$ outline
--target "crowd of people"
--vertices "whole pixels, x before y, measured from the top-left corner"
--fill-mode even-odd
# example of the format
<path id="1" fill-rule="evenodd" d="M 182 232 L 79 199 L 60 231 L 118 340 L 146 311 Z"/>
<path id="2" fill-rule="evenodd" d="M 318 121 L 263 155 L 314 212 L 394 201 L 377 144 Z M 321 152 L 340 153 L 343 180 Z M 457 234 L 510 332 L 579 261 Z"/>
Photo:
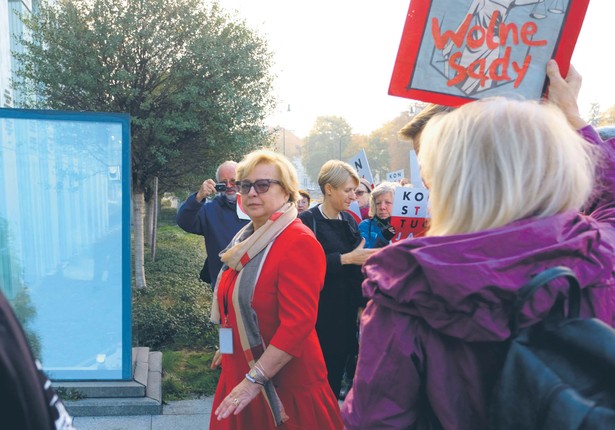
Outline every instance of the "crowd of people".
<path id="1" fill-rule="evenodd" d="M 313 202 L 309 193 L 299 188 L 296 170 L 284 155 L 263 149 L 249 153 L 238 163 L 228 160 L 183 203 L 176 221 L 183 230 L 204 236 L 207 258 L 199 276 L 213 287 L 211 320 L 219 326 L 219 345 L 211 366 L 221 369 L 210 421 L 210 429 L 489 429 L 490 402 L 511 334 L 510 315 L 518 290 L 534 276 L 548 268 L 565 265 L 573 270 L 581 283 L 581 316 L 598 318 L 609 326 L 615 325 L 615 138 L 603 138 L 580 117 L 577 100 L 582 79 L 572 66 L 563 78 L 555 61 L 548 62 L 549 100 L 527 101 L 493 97 L 454 107 L 430 105 L 399 132 L 411 141 L 418 156 L 424 185 L 429 189 L 430 223 L 425 236 L 392 242 L 397 232 L 390 222 L 396 189 L 404 184 L 384 181 L 374 187 L 345 162 L 331 159 L 321 167 L 317 180 L 323 201 Z M 35 361 L 11 309 L 0 294 L 1 380 L 0 398 L 6 420 L 20 428 L 72 428 L 71 420 Z M 563 283 L 553 282 L 529 300 L 521 313 L 520 327 L 527 327 L 544 320 L 568 292 Z M 361 220 L 357 222 L 351 212 L 353 202 L 359 205 Z"/>
<path id="2" fill-rule="evenodd" d="M 391 219 L 396 189 L 405 183 L 384 182 L 373 186 L 346 163 L 334 159 L 323 165 L 317 178 L 323 200 L 315 203 L 308 192 L 299 189 L 295 169 L 284 156 L 264 149 L 248 154 L 238 165 L 228 162 L 221 166 L 215 181 L 209 180 L 179 208 L 178 223 L 185 230 L 205 236 L 214 293 L 212 319 L 220 326 L 220 348 L 211 366 L 221 368 L 210 429 L 276 428 L 333 429 L 410 428 L 487 429 L 490 394 L 502 365 L 502 352 L 510 335 L 506 322 L 514 292 L 542 269 L 561 264 L 573 268 L 583 285 L 582 315 L 597 317 L 611 326 L 614 322 L 613 260 L 615 256 L 614 139 L 605 141 L 580 117 L 576 101 L 581 79 L 573 67 L 564 80 L 554 60 L 548 64 L 549 101 L 522 101 L 496 97 L 468 103 L 457 108 L 430 104 L 399 132 L 412 142 L 418 156 L 423 180 L 430 193 L 430 222 L 426 236 L 391 243 L 396 234 Z M 524 311 L 524 326 L 541 321 L 564 291 L 555 282 Z M 234 205 L 238 192 L 249 221 L 239 220 Z M 215 194 L 216 182 L 225 185 L 211 203 L 204 197 Z M 360 208 L 360 222 L 350 213 L 355 200 Z M 225 222 L 214 218 L 226 209 Z"/>

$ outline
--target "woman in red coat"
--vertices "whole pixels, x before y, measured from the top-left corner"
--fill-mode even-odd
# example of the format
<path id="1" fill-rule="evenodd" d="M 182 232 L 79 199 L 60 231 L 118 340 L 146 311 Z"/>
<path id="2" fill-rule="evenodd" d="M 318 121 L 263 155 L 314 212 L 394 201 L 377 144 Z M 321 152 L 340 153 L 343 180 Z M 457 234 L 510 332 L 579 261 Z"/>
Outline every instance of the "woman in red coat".
<path id="1" fill-rule="evenodd" d="M 247 155 L 237 168 L 237 172 L 243 208 L 253 221 L 236 235 L 222 255 L 224 265 L 217 282 L 212 309 L 212 320 L 220 324 L 220 354 L 216 354 L 212 366 L 222 365 L 222 372 L 215 395 L 210 429 L 341 429 L 342 425 L 338 403 L 329 385 L 322 353 L 315 330 L 319 295 L 323 285 L 326 264 L 324 252 L 311 231 L 298 220 L 296 206 L 298 183 L 295 169 L 285 157 L 274 152 L 262 150 Z"/>

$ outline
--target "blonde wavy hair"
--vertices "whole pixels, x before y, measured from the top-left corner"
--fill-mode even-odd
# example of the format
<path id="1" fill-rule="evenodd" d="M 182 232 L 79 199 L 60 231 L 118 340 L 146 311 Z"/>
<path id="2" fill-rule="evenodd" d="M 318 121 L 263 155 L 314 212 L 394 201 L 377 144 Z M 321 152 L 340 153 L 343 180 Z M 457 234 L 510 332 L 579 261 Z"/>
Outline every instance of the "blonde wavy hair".
<path id="1" fill-rule="evenodd" d="M 274 165 L 278 173 L 282 188 L 289 193 L 289 202 L 296 202 L 299 198 L 299 183 L 297 173 L 295 168 L 289 160 L 283 155 L 270 150 L 262 149 L 247 154 L 237 166 L 237 181 L 241 181 L 247 177 L 258 164 L 267 164 Z M 266 180 L 271 178 L 262 178 Z"/>
<path id="2" fill-rule="evenodd" d="M 520 101 L 496 97 L 469 103 L 452 112 L 432 118 L 422 132 L 419 160 L 423 177 L 430 190 L 431 221 L 428 236 L 438 236 L 474 232 L 503 226 L 515 221 L 531 217 L 546 217 L 571 209 L 580 209 L 593 191 L 595 150 L 570 126 L 562 112 L 555 105 L 533 101 Z"/>

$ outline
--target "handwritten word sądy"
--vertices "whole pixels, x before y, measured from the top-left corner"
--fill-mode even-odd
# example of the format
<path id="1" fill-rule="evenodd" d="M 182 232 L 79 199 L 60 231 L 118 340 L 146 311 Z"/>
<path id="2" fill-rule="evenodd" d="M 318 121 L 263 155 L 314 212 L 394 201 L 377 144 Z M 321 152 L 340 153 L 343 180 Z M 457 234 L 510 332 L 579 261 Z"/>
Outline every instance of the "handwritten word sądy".
<path id="1" fill-rule="evenodd" d="M 543 46 L 547 44 L 547 40 L 531 40 L 538 30 L 537 24 L 532 21 L 525 22 L 520 27 L 515 23 L 506 23 L 502 22 L 499 11 L 495 11 L 492 15 L 487 29 L 480 25 L 471 25 L 473 14 L 468 14 L 463 22 L 456 31 L 447 30 L 442 33 L 440 22 L 435 16 L 432 20 L 431 31 L 436 49 L 450 52 L 453 43 L 457 48 L 461 48 L 465 41 L 466 48 L 472 51 L 482 50 L 489 51 L 504 48 L 504 54 L 489 63 L 484 55 L 467 65 L 462 64 L 462 51 L 456 51 L 448 56 L 448 66 L 455 71 L 455 75 L 446 82 L 448 86 L 454 86 L 469 78 L 478 80 L 483 88 L 487 81 L 514 81 L 514 87 L 517 88 L 523 80 L 529 68 L 532 58 L 528 51 L 522 64 L 511 60 L 512 47 L 521 44 L 530 47 Z"/>

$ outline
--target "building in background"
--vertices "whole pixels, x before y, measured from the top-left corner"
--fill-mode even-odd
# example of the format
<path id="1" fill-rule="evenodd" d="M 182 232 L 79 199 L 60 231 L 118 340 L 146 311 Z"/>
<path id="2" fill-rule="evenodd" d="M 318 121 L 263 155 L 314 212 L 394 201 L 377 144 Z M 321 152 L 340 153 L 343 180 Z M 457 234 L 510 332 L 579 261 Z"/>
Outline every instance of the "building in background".
<path id="1" fill-rule="evenodd" d="M 22 102 L 21 94 L 11 87 L 11 80 L 15 78 L 15 73 L 18 66 L 12 53 L 19 52 L 24 48 L 18 42 L 15 35 L 23 35 L 26 30 L 19 17 L 20 14 L 29 14 L 38 7 L 39 0 L 0 0 L 0 107 L 20 107 Z"/>

